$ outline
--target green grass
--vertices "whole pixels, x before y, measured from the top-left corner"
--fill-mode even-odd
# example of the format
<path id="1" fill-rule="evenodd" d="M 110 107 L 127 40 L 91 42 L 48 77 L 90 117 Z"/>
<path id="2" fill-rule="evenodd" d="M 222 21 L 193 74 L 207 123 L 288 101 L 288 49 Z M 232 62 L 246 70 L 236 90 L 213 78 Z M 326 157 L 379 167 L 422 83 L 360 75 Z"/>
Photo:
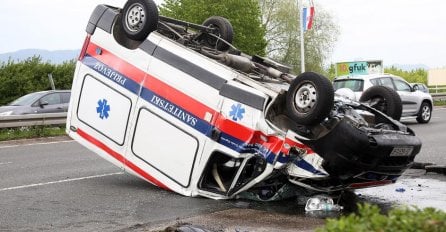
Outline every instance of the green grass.
<path id="1" fill-rule="evenodd" d="M 10 128 L 0 129 L 0 141 L 10 140 L 25 139 L 30 138 L 49 137 L 56 136 L 65 135 L 65 127 L 63 126 L 56 127 L 54 126 L 34 126 L 30 127 Z"/>
<path id="2" fill-rule="evenodd" d="M 446 100 L 437 100 L 439 101 L 435 101 L 433 102 L 434 106 L 446 106 Z"/>
<path id="3" fill-rule="evenodd" d="M 432 208 L 421 209 L 414 207 L 392 208 L 388 213 L 382 214 L 380 209 L 375 205 L 365 204 L 363 205 L 359 205 L 357 213 L 352 214 L 335 219 L 327 219 L 325 227 L 315 230 L 318 232 L 365 232 L 374 231 L 381 232 L 392 231 L 435 232 L 442 232 L 446 231 L 446 213 L 442 211 Z"/>

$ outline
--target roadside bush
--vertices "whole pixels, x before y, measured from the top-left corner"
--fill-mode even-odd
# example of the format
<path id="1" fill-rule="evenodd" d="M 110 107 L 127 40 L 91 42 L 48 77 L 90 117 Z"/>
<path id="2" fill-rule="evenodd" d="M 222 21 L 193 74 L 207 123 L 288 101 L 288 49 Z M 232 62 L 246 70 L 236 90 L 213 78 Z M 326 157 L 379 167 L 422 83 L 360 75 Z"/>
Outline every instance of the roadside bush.
<path id="1" fill-rule="evenodd" d="M 9 61 L 0 63 L 0 105 L 6 104 L 19 97 L 31 92 L 47 90 L 52 89 L 49 81 L 48 74 L 52 73 L 56 89 L 70 89 L 71 87 L 75 66 L 75 60 L 70 61 L 59 64 L 52 64 L 48 62 L 42 62 L 41 57 L 35 56 L 19 62 Z"/>
<path id="2" fill-rule="evenodd" d="M 423 83 L 427 85 L 427 77 L 428 73 L 426 70 L 422 69 L 417 69 L 409 71 L 405 71 L 401 69 L 392 66 L 389 68 L 385 68 L 384 72 L 387 73 L 393 74 L 399 76 L 403 78 L 407 81 L 413 83 Z"/>
<path id="3" fill-rule="evenodd" d="M 432 208 L 427 208 L 422 210 L 418 208 L 408 208 L 410 207 L 392 209 L 386 214 L 381 214 L 378 206 L 368 204 L 358 205 L 358 213 L 340 217 L 339 219 L 328 219 L 324 228 L 317 229 L 318 232 L 354 232 L 377 231 L 381 232 L 388 231 L 407 231 L 440 232 L 446 231 L 446 213 Z"/>

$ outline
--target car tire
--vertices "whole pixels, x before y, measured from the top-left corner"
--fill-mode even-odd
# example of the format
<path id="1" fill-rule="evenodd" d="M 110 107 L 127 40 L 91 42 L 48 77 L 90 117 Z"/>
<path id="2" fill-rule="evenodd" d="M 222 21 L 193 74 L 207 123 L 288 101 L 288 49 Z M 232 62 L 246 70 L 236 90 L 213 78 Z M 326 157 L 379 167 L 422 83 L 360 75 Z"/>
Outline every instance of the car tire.
<path id="1" fill-rule="evenodd" d="M 325 77 L 313 72 L 304 72 L 294 79 L 289 88 L 286 97 L 286 105 L 287 115 L 298 124 L 307 125 L 314 125 L 323 121 L 330 113 L 334 104 L 334 90 L 330 81 Z"/>
<path id="2" fill-rule="evenodd" d="M 385 86 L 372 86 L 372 87 L 363 92 L 363 93 L 359 100 L 361 103 L 365 103 L 375 109 L 380 111 L 384 113 L 390 117 L 396 120 L 400 120 L 402 113 L 402 102 L 400 97 L 397 92 L 390 88 Z"/>
<path id="3" fill-rule="evenodd" d="M 420 109 L 418 113 L 417 118 L 416 117 L 417 122 L 422 123 L 427 123 L 430 121 L 432 113 L 432 106 L 427 102 L 423 102 L 420 107 Z"/>
<path id="4" fill-rule="evenodd" d="M 153 0 L 128 0 L 125 4 L 123 8 L 123 14 L 121 18 L 121 23 L 125 33 L 128 38 L 134 40 L 138 41 L 142 41 L 147 38 L 149 34 L 157 29 L 158 21 L 158 10 L 156 5 Z"/>
<path id="5" fill-rule="evenodd" d="M 218 16 L 214 16 L 207 18 L 203 23 L 203 25 L 208 27 L 215 28 L 216 30 L 213 34 L 229 43 L 232 43 L 233 39 L 233 28 L 231 24 L 226 18 Z M 209 47 L 214 48 L 215 48 L 220 51 L 224 51 L 228 50 L 230 46 L 227 44 L 223 42 L 219 42 L 217 39 L 212 36 L 206 36 L 206 43 Z"/>

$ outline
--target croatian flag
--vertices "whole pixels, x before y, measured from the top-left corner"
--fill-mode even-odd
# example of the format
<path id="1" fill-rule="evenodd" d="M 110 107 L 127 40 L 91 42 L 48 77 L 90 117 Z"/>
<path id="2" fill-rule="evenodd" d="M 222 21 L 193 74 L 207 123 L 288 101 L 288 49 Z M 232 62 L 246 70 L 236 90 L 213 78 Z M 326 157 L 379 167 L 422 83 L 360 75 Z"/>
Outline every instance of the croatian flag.
<path id="1" fill-rule="evenodd" d="M 304 31 L 309 30 L 312 28 L 313 21 L 314 15 L 314 7 L 312 6 L 310 7 L 304 7 L 303 10 L 303 25 Z"/>

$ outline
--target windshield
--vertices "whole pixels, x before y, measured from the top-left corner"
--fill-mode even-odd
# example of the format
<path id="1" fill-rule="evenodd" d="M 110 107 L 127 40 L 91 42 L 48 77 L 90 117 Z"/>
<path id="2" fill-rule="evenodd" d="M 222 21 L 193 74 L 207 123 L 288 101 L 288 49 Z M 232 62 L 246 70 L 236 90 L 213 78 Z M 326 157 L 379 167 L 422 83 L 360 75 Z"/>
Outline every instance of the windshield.
<path id="1" fill-rule="evenodd" d="M 8 105 L 12 106 L 24 106 L 33 104 L 42 94 L 43 93 L 32 93 L 21 97 L 15 100 Z"/>
<path id="2" fill-rule="evenodd" d="M 335 90 L 342 88 L 346 88 L 350 89 L 355 92 L 358 92 L 363 91 L 363 80 L 357 79 L 347 79 L 343 80 L 335 80 L 333 84 Z"/>

